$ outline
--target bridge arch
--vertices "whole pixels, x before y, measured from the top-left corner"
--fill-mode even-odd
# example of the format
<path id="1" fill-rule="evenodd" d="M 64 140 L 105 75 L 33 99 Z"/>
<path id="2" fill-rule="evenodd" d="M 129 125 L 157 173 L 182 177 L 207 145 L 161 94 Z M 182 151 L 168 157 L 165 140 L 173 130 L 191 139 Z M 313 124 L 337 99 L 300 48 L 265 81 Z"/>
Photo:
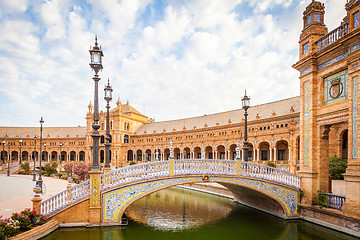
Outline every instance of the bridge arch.
<path id="1" fill-rule="evenodd" d="M 128 206 L 129 206 L 134 202 L 150 194 L 173 186 L 192 183 L 204 182 L 204 176 L 193 176 L 189 177 L 165 178 L 149 182 L 141 182 L 116 189 L 116 188 L 108 190 L 102 194 L 102 223 L 113 223 L 120 222 L 121 218 Z M 247 178 L 234 178 L 226 176 L 210 176 L 208 182 L 215 182 L 221 184 L 230 190 L 233 194 L 236 200 L 242 194 L 236 192 L 240 189 L 252 197 L 256 195 L 256 198 L 262 197 L 262 200 L 271 198 L 272 202 L 271 206 L 274 207 L 273 203 L 277 203 L 277 211 L 272 213 L 278 216 L 287 218 L 296 217 L 298 216 L 297 210 L 298 194 L 297 190 L 274 184 L 264 181 Z M 238 199 L 242 202 L 243 200 Z"/>
<path id="2" fill-rule="evenodd" d="M 285 218 L 298 217 L 297 207 L 299 200 L 300 177 L 287 171 L 252 162 L 212 159 L 189 159 L 175 160 L 173 158 L 168 161 L 161 161 L 141 163 L 121 168 L 102 174 L 96 173 L 92 175 L 91 179 L 76 185 L 40 203 L 41 213 L 49 218 L 61 219 L 65 222 L 75 220 L 69 217 L 68 211 L 85 211 L 90 213 L 77 215 L 77 222 L 91 222 L 116 224 L 127 207 L 134 201 L 151 193 L 172 186 L 200 182 L 217 182 L 223 185 L 235 193 L 237 189 L 246 193 L 249 203 L 245 203 L 240 194 L 234 194 L 240 201 L 248 205 L 254 204 L 257 199 L 270 199 L 277 207 Z M 91 210 L 95 215 L 90 214 Z M 96 205 L 96 209 L 91 207 Z"/>

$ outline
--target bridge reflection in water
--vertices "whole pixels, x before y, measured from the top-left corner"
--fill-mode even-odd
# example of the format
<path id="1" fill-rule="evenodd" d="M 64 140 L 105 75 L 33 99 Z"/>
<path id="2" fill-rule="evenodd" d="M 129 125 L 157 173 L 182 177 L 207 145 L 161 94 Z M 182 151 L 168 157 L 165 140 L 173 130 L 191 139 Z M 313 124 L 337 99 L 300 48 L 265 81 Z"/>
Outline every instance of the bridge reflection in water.
<path id="1" fill-rule="evenodd" d="M 70 229 L 60 229 L 43 239 L 46 240 L 68 240 L 72 239 L 83 240 L 144 240 L 155 239 L 159 240 L 163 239 L 180 240 L 199 240 L 204 239 L 208 240 L 277 239 L 285 240 L 300 239 L 356 239 L 329 229 L 324 228 L 320 226 L 299 220 L 284 220 L 251 208 L 236 204 L 231 200 L 225 198 L 177 188 L 169 188 L 149 195 L 133 203 L 127 208 L 126 213 L 130 219 L 127 227 L 117 227 Z"/>
<path id="2" fill-rule="evenodd" d="M 171 188 L 167 191 L 160 191 L 145 197 L 135 202 L 129 206 L 125 213 L 131 219 L 139 223 L 145 224 L 160 230 L 181 230 L 188 229 L 214 222 L 224 218 L 230 213 L 235 206 L 229 199 L 221 198 L 211 195 L 174 188 Z"/>

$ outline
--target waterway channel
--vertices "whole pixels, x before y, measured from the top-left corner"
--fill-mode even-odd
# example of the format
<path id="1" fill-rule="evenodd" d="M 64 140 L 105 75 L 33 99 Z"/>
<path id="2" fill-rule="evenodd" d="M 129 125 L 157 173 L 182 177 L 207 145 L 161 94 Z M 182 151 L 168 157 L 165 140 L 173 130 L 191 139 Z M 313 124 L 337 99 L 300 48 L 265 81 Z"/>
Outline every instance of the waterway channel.
<path id="1" fill-rule="evenodd" d="M 147 240 L 151 239 L 162 240 L 243 240 L 262 239 L 286 240 L 299 239 L 303 240 L 314 239 L 318 240 L 339 239 L 358 239 L 302 220 L 284 220 L 265 213 L 233 202 L 232 200 L 221 197 L 174 187 L 154 193 L 143 198 L 134 203 L 127 209 L 126 214 L 129 219 L 129 224 L 125 227 L 79 228 L 61 228 L 44 238 L 44 240 L 70 240 L 74 239 L 81 240 Z"/>

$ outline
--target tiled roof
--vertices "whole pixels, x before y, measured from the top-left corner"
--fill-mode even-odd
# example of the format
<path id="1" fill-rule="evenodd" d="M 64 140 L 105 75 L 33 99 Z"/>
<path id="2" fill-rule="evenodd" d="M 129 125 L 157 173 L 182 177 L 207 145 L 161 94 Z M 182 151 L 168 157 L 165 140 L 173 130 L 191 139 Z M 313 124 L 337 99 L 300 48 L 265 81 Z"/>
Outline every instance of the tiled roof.
<path id="1" fill-rule="evenodd" d="M 140 135 L 145 133 L 150 134 L 154 133 L 155 130 L 157 134 L 158 133 L 162 133 L 165 129 L 166 132 L 179 131 L 183 131 L 185 126 L 186 130 L 203 128 L 207 125 L 207 127 L 212 127 L 220 125 L 226 125 L 230 123 L 240 123 L 244 116 L 244 110 L 242 109 L 235 110 L 219 113 L 206 115 L 202 116 L 176 120 L 159 122 L 146 123 L 139 128 L 135 133 Z M 248 121 L 256 120 L 257 115 L 262 119 L 270 118 L 274 117 L 274 112 L 276 116 L 280 116 L 287 115 L 293 113 L 299 113 L 300 109 L 300 96 L 282 100 L 259 105 L 250 107 L 248 110 Z M 294 112 L 291 112 L 291 108 L 293 108 Z"/>
<path id="2" fill-rule="evenodd" d="M 65 137 L 75 138 L 79 137 L 80 138 L 85 138 L 86 134 L 86 127 L 44 127 L 43 130 L 43 137 L 46 138 L 67 138 Z M 33 138 L 36 134 L 36 136 L 40 136 L 40 128 L 38 127 L 0 127 L 0 138 L 8 137 L 11 138 Z"/>
<path id="3" fill-rule="evenodd" d="M 127 102 L 126 104 L 122 104 L 122 103 L 118 101 L 117 104 L 117 105 L 113 110 L 112 108 L 111 112 L 115 112 L 119 110 L 119 108 L 121 112 L 125 114 L 135 113 L 142 116 L 145 116 L 133 107 Z"/>

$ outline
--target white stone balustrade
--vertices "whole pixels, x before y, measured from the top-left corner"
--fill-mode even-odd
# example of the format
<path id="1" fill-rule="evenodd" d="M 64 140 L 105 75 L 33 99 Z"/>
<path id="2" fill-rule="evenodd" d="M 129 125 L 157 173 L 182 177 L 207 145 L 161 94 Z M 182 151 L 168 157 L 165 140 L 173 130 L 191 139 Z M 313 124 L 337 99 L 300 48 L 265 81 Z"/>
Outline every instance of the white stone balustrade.
<path id="1" fill-rule="evenodd" d="M 41 202 L 40 206 L 41 212 L 43 215 L 47 216 L 55 212 L 60 210 L 65 207 L 90 195 L 90 181 L 88 180 L 63 191 L 50 198 L 47 199 Z"/>

